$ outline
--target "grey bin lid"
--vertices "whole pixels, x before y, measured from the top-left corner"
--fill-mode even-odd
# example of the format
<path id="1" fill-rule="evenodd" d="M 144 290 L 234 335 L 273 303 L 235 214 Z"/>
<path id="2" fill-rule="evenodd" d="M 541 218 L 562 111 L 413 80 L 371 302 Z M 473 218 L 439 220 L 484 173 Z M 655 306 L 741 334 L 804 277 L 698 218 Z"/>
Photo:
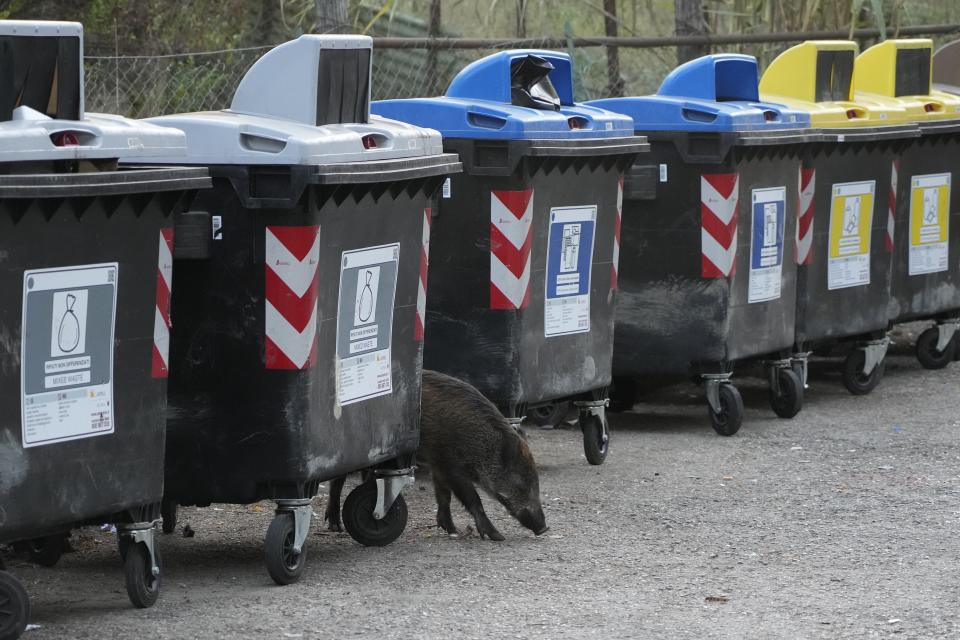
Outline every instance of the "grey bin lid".
<path id="1" fill-rule="evenodd" d="M 71 22 L 23 21 L 0 20 L 0 163 L 35 161 L 113 159 L 134 151 L 144 159 L 157 157 L 176 158 L 183 163 L 186 146 L 182 132 L 118 116 L 85 113 L 83 98 L 83 25 Z"/>
<path id="2" fill-rule="evenodd" d="M 187 159 L 177 156 L 163 158 L 147 157 L 136 152 L 125 154 L 120 160 L 130 163 L 156 162 L 213 165 L 321 165 L 442 155 L 442 138 L 436 131 L 369 115 L 372 39 L 366 36 L 322 35 L 305 35 L 270 50 L 251 67 L 239 84 L 230 108 L 220 111 L 172 115 L 149 118 L 145 122 L 183 130 L 187 139 Z"/>

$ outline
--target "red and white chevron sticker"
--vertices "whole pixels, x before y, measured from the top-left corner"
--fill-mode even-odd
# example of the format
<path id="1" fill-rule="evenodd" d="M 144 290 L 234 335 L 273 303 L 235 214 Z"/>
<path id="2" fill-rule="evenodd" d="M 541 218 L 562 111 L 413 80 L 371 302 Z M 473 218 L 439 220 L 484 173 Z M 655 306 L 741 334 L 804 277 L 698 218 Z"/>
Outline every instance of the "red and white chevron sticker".
<path id="1" fill-rule="evenodd" d="M 702 255 L 702 276 L 706 278 L 716 278 L 727 277 L 735 273 L 735 262 L 737 246 L 738 198 L 739 176 L 735 173 L 728 174 L 705 174 L 701 176 L 701 233 Z"/>
<path id="2" fill-rule="evenodd" d="M 414 329 L 414 341 L 420 341 L 424 340 L 427 281 L 428 274 L 431 215 L 431 208 L 424 208 L 424 215 L 419 270 L 419 279 Z"/>
<path id="3" fill-rule="evenodd" d="M 160 229 L 156 297 L 154 335 L 152 351 L 151 377 L 156 378 L 167 378 L 169 374 L 168 357 L 169 353 L 170 333 L 172 326 L 170 314 L 170 304 L 172 288 L 172 253 L 174 232 L 172 228 Z"/>
<path id="4" fill-rule="evenodd" d="M 891 170 L 891 187 L 888 199 L 888 213 L 885 246 L 887 252 L 892 253 L 894 248 L 895 230 L 895 216 L 897 201 L 898 177 L 900 166 L 899 158 L 892 161 Z"/>
<path id="5" fill-rule="evenodd" d="M 267 226 L 265 232 L 265 365 L 266 369 L 305 369 L 314 365 L 316 360 L 317 302 L 318 295 L 320 230 L 318 225 L 302 226 Z"/>
<path id="6" fill-rule="evenodd" d="M 812 263 L 812 248 L 814 217 L 815 175 L 815 169 L 800 167 L 798 190 L 799 191 L 797 231 L 796 236 L 796 246 L 797 252 L 796 259 L 797 265 L 808 265 Z"/>
<path id="7" fill-rule="evenodd" d="M 621 232 L 622 216 L 623 190 L 624 182 L 622 175 L 618 181 L 617 192 L 614 241 L 611 274 L 611 289 L 618 289 L 618 276 Z"/>
<path id="8" fill-rule="evenodd" d="M 532 241 L 533 202 L 533 189 L 517 191 L 491 191 L 490 309 L 522 309 L 529 303 L 530 291 L 530 260 Z"/>

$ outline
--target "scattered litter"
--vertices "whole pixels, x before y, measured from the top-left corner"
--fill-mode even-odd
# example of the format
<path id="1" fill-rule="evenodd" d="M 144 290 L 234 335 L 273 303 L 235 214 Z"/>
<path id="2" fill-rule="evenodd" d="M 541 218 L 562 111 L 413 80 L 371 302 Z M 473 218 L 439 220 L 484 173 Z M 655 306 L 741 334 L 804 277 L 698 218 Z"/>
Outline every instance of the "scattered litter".
<path id="1" fill-rule="evenodd" d="M 892 428 L 892 432 L 895 433 L 901 433 L 903 432 L 903 428 L 895 424 Z"/>
<path id="2" fill-rule="evenodd" d="M 250 511 L 255 513 L 259 513 L 263 511 L 263 508 L 258 504 L 253 504 L 255 505 L 251 506 Z"/>
<path id="3" fill-rule="evenodd" d="M 795 446 L 791 447 L 791 450 L 798 451 L 798 450 L 802 450 L 804 448 L 801 446 Z"/>
<path id="4" fill-rule="evenodd" d="M 101 524 L 100 530 L 105 532 L 116 533 L 117 531 L 115 525 L 107 523 L 102 525 Z"/>
<path id="5" fill-rule="evenodd" d="M 284 638 L 302 638 L 304 634 L 300 633 L 294 633 L 284 632 L 283 634 Z"/>
<path id="6" fill-rule="evenodd" d="M 221 512 L 225 510 L 223 508 L 213 507 L 212 510 L 217 512 Z"/>
<path id="7" fill-rule="evenodd" d="M 725 596 L 705 596 L 705 601 L 709 603 L 729 603 L 729 597 Z"/>
<path id="8" fill-rule="evenodd" d="M 887 621 L 887 624 L 896 624 L 901 622 L 901 619 L 897 618 L 892 618 Z"/>
<path id="9" fill-rule="evenodd" d="M 38 624 L 27 624 L 24 630 L 25 632 L 28 631 L 38 630 L 42 628 L 42 626 Z"/>
<path id="10" fill-rule="evenodd" d="M 735 478 L 732 476 L 724 476 L 723 475 L 722 480 L 727 481 L 733 480 Z"/>
<path id="11" fill-rule="evenodd" d="M 191 538 L 195 536 L 195 532 L 189 524 L 188 524 L 183 527 L 182 534 L 184 538 Z"/>
<path id="12" fill-rule="evenodd" d="M 882 465 L 878 467 L 878 469 L 886 471 L 892 470 L 895 468 L 892 466 L 886 465 Z"/>
<path id="13" fill-rule="evenodd" d="M 553 534 L 555 535 L 550 535 L 549 538 L 554 539 L 561 539 L 563 536 L 559 534 Z"/>

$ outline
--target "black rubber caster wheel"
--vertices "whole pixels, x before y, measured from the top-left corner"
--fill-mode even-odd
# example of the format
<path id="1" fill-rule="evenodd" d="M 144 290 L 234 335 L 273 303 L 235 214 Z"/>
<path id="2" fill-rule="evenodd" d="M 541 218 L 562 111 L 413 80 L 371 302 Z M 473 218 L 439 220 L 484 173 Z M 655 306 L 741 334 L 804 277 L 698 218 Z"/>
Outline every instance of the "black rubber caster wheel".
<path id="1" fill-rule="evenodd" d="M 344 528 L 353 539 L 364 546 L 386 546 L 396 540 L 405 529 L 408 518 L 407 506 L 403 496 L 399 495 L 383 519 L 379 520 L 375 519 L 373 514 L 377 501 L 377 488 L 374 480 L 359 485 L 350 492 L 343 504 L 342 513 Z"/>
<path id="2" fill-rule="evenodd" d="M 27 594 L 19 580 L 9 573 L 0 569 L 0 640 L 15 640 L 21 636 L 25 629 L 30 617 L 30 606 Z"/>
<path id="3" fill-rule="evenodd" d="M 178 516 L 178 504 L 171 500 L 164 499 L 161 503 L 162 531 L 165 534 L 171 534 L 176 531 Z"/>
<path id="4" fill-rule="evenodd" d="M 27 548 L 29 559 L 34 563 L 44 567 L 53 567 L 58 563 L 64 552 L 65 548 L 66 535 L 59 534 L 30 540 L 27 544 Z"/>
<path id="5" fill-rule="evenodd" d="M 584 453 L 587 460 L 591 465 L 600 465 L 604 463 L 609 451 L 609 432 L 604 423 L 605 419 L 597 415 L 581 414 L 579 420 L 583 438 Z"/>
<path id="6" fill-rule="evenodd" d="M 526 417 L 534 424 L 541 427 L 556 427 L 562 423 L 569 409 L 569 402 L 559 402 L 536 406 L 529 410 Z"/>
<path id="7" fill-rule="evenodd" d="M 279 585 L 288 585 L 299 581 L 306 564 L 307 554 L 306 542 L 299 553 L 294 552 L 295 532 L 295 521 L 293 513 L 278 513 L 272 520 L 267 532 L 265 542 L 265 554 L 267 570 L 272 579 Z"/>
<path id="8" fill-rule="evenodd" d="M 719 434 L 725 436 L 732 436 L 738 432 L 742 424 L 744 410 L 742 398 L 737 388 L 728 382 L 719 385 L 718 391 L 719 395 L 720 411 L 715 413 L 708 405 L 712 428 Z"/>
<path id="9" fill-rule="evenodd" d="M 953 361 L 956 351 L 956 339 L 951 339 L 946 348 L 942 351 L 937 350 L 937 344 L 939 337 L 939 333 L 937 327 L 931 327 L 922 332 L 917 341 L 916 346 L 916 355 L 919 361 L 924 368 L 932 370 L 937 370 L 945 368 L 949 363 Z"/>
<path id="10" fill-rule="evenodd" d="M 781 418 L 790 419 L 797 415 L 802 408 L 804 391 L 801 379 L 794 370 L 787 368 L 777 370 L 779 393 L 775 392 L 771 387 L 770 394 L 770 401 L 771 407 L 776 415 Z"/>
<path id="11" fill-rule="evenodd" d="M 866 355 L 864 350 L 858 349 L 848 355 L 844 363 L 842 376 L 844 385 L 852 395 L 866 395 L 873 391 L 879 383 L 883 376 L 885 367 L 885 359 L 878 363 L 869 376 L 862 373 Z"/>
<path id="12" fill-rule="evenodd" d="M 633 408 L 636 403 L 638 395 L 637 384 L 635 380 L 628 378 L 618 378 L 614 379 L 613 385 L 610 390 L 610 396 L 607 411 L 618 413 L 626 412 Z"/>
<path id="13" fill-rule="evenodd" d="M 127 594 L 132 604 L 137 608 L 150 608 L 156 603 L 160 593 L 162 569 L 159 547 L 155 545 L 154 550 L 157 566 L 161 569 L 161 573 L 154 575 L 151 561 L 145 544 L 128 540 L 126 544 L 121 545 L 124 562 L 125 579 Z"/>

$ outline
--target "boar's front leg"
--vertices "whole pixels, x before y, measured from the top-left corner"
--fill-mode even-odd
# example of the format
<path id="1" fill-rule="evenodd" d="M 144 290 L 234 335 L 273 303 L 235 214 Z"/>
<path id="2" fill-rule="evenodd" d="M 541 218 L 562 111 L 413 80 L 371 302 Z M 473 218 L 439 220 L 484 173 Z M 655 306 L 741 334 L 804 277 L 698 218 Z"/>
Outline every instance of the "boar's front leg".
<path id="1" fill-rule="evenodd" d="M 338 532 L 342 531 L 340 512 L 340 506 L 342 490 L 346 480 L 346 475 L 330 480 L 328 502 L 325 513 L 325 519 L 328 524 L 328 530 Z"/>
<path id="2" fill-rule="evenodd" d="M 494 541 L 501 541 L 505 539 L 490 521 L 484 511 L 480 497 L 473 485 L 469 480 L 458 478 L 451 483 L 453 492 L 472 516 L 474 520 L 481 539 L 488 537 Z"/>
<path id="3" fill-rule="evenodd" d="M 456 528 L 453 522 L 450 510 L 451 494 L 451 489 L 445 480 L 438 473 L 433 473 L 433 480 L 438 510 L 437 511 L 437 525 L 448 534 L 453 535 L 458 533 Z"/>

